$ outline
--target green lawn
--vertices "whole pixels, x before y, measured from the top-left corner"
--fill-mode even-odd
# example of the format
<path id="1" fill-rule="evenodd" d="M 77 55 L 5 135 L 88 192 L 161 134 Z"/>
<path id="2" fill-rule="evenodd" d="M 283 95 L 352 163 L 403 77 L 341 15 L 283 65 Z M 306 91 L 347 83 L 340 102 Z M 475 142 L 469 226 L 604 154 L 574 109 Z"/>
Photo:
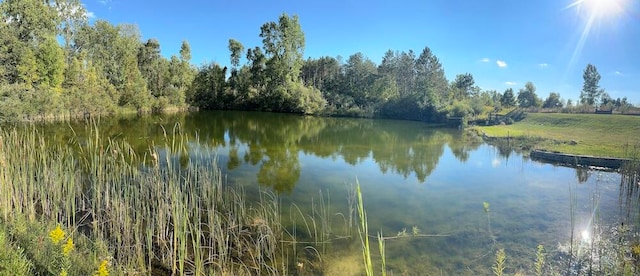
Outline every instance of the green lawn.
<path id="1" fill-rule="evenodd" d="M 582 114 L 551 114 L 529 113 L 525 119 L 512 125 L 480 126 L 473 127 L 489 136 L 502 137 L 540 137 L 546 139 L 542 142 L 536 144 L 535 148 L 562 152 L 566 153 L 616 157 L 630 157 L 640 151 L 640 116 L 610 115 Z M 573 145 L 570 141 L 574 141 L 578 143 Z"/>

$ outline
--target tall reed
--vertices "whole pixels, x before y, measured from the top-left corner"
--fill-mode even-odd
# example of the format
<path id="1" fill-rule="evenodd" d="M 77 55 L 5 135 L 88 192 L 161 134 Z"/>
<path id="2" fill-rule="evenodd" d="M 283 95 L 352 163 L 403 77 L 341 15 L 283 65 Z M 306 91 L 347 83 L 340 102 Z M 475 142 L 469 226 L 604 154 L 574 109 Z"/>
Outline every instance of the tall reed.
<path id="1" fill-rule="evenodd" d="M 178 125 L 165 136 L 164 145 L 153 146 L 145 153 L 136 153 L 127 142 L 103 138 L 94 124 L 86 136 L 76 136 L 67 146 L 50 142 L 35 129 L 13 129 L 0 131 L 0 213 L 3 222 L 9 222 L 18 215 L 34 220 L 56 221 L 96 240 L 106 240 L 113 252 L 115 265 L 144 273 L 163 271 L 174 274 L 207 275 L 211 274 L 268 275 L 281 274 L 288 261 L 281 258 L 283 249 L 279 205 L 276 195 L 265 193 L 255 205 L 246 204 L 243 192 L 226 186 L 214 160 L 210 163 L 192 162 L 185 168 L 180 167 L 178 156 L 190 154 L 193 159 L 209 159 L 215 154 L 205 151 L 192 151 Z"/>

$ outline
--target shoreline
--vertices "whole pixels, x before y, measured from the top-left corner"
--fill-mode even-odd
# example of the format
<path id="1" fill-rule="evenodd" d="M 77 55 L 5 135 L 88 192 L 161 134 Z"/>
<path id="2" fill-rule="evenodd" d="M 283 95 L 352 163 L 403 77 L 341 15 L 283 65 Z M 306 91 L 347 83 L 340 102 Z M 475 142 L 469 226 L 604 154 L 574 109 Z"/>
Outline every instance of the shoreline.
<path id="1" fill-rule="evenodd" d="M 617 171 L 621 169 L 625 164 L 633 161 L 632 159 L 607 156 L 601 156 L 577 154 L 534 148 L 538 142 L 551 139 L 540 137 L 528 137 L 514 136 L 504 137 L 490 136 L 483 132 L 479 133 L 476 129 L 469 130 L 476 135 L 480 136 L 484 142 L 495 146 L 505 143 L 509 145 L 513 150 L 522 151 L 524 156 L 528 156 L 533 160 L 544 163 L 570 167 L 587 167 L 599 170 L 610 170 Z"/>

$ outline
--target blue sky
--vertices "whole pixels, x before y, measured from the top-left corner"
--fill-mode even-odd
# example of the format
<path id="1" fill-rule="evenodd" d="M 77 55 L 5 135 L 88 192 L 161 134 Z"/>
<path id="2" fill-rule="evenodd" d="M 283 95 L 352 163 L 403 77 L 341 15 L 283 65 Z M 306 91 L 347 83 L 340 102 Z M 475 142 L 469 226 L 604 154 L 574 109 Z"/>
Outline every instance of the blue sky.
<path id="1" fill-rule="evenodd" d="M 577 100 L 583 83 L 582 72 L 588 63 L 594 64 L 602 76 L 600 85 L 614 98 L 627 96 L 633 104 L 640 105 L 640 0 L 607 0 L 609 4 L 588 0 L 576 4 L 574 0 L 545 0 L 535 1 L 501 0 L 365 1 L 346 0 L 306 1 L 297 0 L 205 1 L 185 0 L 179 1 L 105 0 L 83 0 L 87 10 L 93 14 L 93 19 L 104 19 L 114 24 L 129 23 L 138 25 L 143 39 L 157 38 L 160 42 L 163 54 L 169 56 L 178 52 L 182 40 L 187 40 L 191 46 L 194 65 L 210 62 L 229 65 L 228 39 L 233 38 L 242 42 L 245 47 L 260 46 L 259 29 L 265 22 L 276 21 L 280 14 L 298 15 L 306 40 L 305 57 L 341 56 L 345 59 L 356 52 L 361 52 L 378 64 L 387 49 L 406 51 L 412 48 L 418 55 L 426 45 L 439 57 L 450 80 L 457 74 L 469 72 L 473 74 L 477 84 L 484 89 L 495 89 L 501 92 L 512 86 L 517 92 L 528 80 L 536 84 L 538 95 L 544 98 L 551 92 L 559 92 L 563 99 Z M 612 11 L 613 4 L 621 9 Z"/>

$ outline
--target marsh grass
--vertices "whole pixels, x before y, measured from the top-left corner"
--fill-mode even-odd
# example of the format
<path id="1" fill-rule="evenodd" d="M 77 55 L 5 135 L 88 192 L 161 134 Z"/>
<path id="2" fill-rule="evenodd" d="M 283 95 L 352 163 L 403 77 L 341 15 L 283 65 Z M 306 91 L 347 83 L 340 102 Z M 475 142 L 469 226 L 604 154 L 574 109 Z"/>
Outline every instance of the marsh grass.
<path id="1" fill-rule="evenodd" d="M 248 205 L 242 190 L 233 189 L 224 185 L 222 175 L 215 162 L 208 164 L 193 162 L 186 168 L 181 168 L 176 156 L 187 150 L 187 143 L 178 126 L 165 135 L 165 145 L 151 147 L 145 154 L 137 154 L 126 142 L 103 138 L 94 125 L 88 137 L 76 137 L 66 145 L 51 144 L 35 130 L 4 130 L 0 132 L 0 215 L 3 223 L 10 225 L 22 216 L 29 222 L 47 221 L 60 223 L 93 241 L 104 241 L 113 257 L 113 265 L 131 273 L 186 274 L 202 275 L 219 274 L 228 275 L 287 274 L 289 257 L 283 248 L 287 246 L 280 218 L 280 206 L 275 194 L 263 191 L 257 203 Z M 323 207 L 318 209 L 319 217 L 328 217 L 328 211 Z M 193 159 L 210 152 L 191 153 Z"/>
<path id="2" fill-rule="evenodd" d="M 363 261 L 365 266 L 365 273 L 369 276 L 374 275 L 373 265 L 371 257 L 371 250 L 369 242 L 368 222 L 367 221 L 366 213 L 364 209 L 364 205 L 361 191 L 359 183 L 357 185 L 358 210 L 359 224 L 359 234 L 362 246 Z"/>

